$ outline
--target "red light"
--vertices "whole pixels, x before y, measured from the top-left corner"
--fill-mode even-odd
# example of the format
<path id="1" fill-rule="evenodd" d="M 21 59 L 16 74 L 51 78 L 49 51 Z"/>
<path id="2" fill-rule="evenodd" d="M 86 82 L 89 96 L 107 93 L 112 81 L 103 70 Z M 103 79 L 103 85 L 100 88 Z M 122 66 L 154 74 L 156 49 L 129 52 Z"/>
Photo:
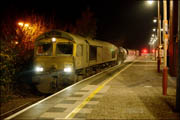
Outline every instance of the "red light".
<path id="1" fill-rule="evenodd" d="M 153 49 L 152 52 L 153 53 L 156 51 Z"/>
<path id="2" fill-rule="evenodd" d="M 147 49 L 143 49 L 142 51 L 143 53 L 147 53 Z"/>

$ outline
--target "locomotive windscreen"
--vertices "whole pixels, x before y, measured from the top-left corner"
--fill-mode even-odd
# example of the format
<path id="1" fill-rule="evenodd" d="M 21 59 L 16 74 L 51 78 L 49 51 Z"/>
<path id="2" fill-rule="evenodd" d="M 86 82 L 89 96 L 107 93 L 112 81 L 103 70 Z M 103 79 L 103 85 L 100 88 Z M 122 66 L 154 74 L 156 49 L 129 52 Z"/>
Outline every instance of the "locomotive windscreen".
<path id="1" fill-rule="evenodd" d="M 73 44 L 71 43 L 57 43 L 56 46 L 56 55 L 67 54 L 72 54 L 73 50 Z"/>
<path id="2" fill-rule="evenodd" d="M 42 56 L 51 56 L 52 54 L 52 43 L 40 43 L 39 45 L 38 43 L 36 54 Z"/>

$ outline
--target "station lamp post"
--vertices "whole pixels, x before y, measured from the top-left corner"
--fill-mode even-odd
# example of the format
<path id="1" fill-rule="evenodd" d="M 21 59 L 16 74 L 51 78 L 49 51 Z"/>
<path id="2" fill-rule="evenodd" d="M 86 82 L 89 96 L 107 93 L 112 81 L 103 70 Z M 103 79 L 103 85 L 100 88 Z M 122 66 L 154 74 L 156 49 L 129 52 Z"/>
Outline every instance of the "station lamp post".
<path id="1" fill-rule="evenodd" d="M 176 108 L 179 113 L 180 111 L 180 13 L 178 13 L 178 63 L 179 63 L 178 66 L 177 83 L 176 92 Z M 178 12 L 180 11 L 180 1 L 178 1 Z"/>
<path id="2" fill-rule="evenodd" d="M 158 44 L 158 51 L 157 64 L 157 71 L 160 72 L 161 57 L 161 22 L 160 9 L 160 0 L 156 1 L 158 2 L 158 16 L 157 21 L 155 20 L 153 20 L 154 23 L 158 22 L 157 35 L 159 43 Z M 148 4 L 152 5 L 151 4 L 155 1 L 152 0 L 149 0 L 148 2 L 147 0 Z"/>
<path id="3" fill-rule="evenodd" d="M 167 60 L 167 51 L 168 35 L 168 27 L 167 12 L 167 1 L 165 0 L 163 0 L 163 20 L 164 18 L 163 23 L 163 32 L 164 48 L 164 59 L 163 74 L 162 86 L 163 90 L 163 95 L 167 95 L 167 83 L 168 75 Z M 158 2 L 158 28 L 157 33 L 159 42 L 158 55 L 158 59 L 157 66 L 158 72 L 160 72 L 161 56 L 161 51 L 160 53 L 161 49 L 161 24 L 160 9 L 160 0 Z M 147 2 L 150 4 L 152 4 L 152 0 Z"/>
<path id="4" fill-rule="evenodd" d="M 156 53 L 156 49 L 158 44 L 156 43 L 155 49 L 153 51 L 155 58 L 155 62 L 157 60 L 156 57 L 157 56 Z M 156 37 L 157 39 L 158 33 L 158 29 L 157 28 L 153 28 L 153 32 L 157 32 Z M 153 23 L 157 24 L 156 23 L 158 22 L 156 17 L 155 19 L 154 17 Z M 159 48 L 159 47 L 158 46 L 158 48 Z"/>
<path id="5" fill-rule="evenodd" d="M 157 69 L 159 73 L 160 71 L 161 57 L 161 22 L 160 9 L 160 0 L 158 0 L 158 25 L 157 34 L 159 42 L 158 50 L 158 54 L 157 65 Z"/>
<path id="6" fill-rule="evenodd" d="M 163 2 L 163 20 L 164 18 L 163 23 L 163 33 L 164 47 L 164 60 L 163 75 L 163 83 L 162 81 L 163 85 L 163 95 L 167 95 L 167 83 L 168 75 L 167 60 L 167 50 L 168 36 L 168 27 L 167 12 L 167 1 L 165 0 Z"/>

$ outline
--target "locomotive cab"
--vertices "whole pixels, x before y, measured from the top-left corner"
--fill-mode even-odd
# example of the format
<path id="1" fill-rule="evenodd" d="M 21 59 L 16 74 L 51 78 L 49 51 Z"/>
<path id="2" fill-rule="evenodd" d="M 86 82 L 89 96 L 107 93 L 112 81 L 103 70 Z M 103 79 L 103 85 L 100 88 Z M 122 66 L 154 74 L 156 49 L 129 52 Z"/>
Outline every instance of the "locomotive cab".
<path id="1" fill-rule="evenodd" d="M 75 42 L 70 39 L 69 39 L 59 36 L 52 35 L 48 37 L 47 36 L 38 40 L 38 38 L 35 42 L 34 57 L 34 73 L 33 82 L 36 83 L 36 86 L 39 91 L 43 93 L 47 93 L 52 92 L 52 93 L 62 87 L 62 84 L 71 84 L 75 82 L 76 78 L 74 63 L 74 56 L 75 46 L 76 46 Z"/>

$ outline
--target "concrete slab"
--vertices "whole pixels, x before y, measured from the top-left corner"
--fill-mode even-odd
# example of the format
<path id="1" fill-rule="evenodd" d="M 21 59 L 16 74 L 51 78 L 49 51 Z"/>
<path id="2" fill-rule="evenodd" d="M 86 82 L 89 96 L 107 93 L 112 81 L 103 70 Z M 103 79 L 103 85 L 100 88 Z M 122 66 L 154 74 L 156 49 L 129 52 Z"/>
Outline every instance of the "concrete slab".
<path id="1" fill-rule="evenodd" d="M 98 86 L 96 85 L 87 85 L 87 86 L 81 89 L 82 90 L 89 90 L 87 91 L 92 90 L 93 90 Z"/>
<path id="2" fill-rule="evenodd" d="M 91 113 L 92 109 L 88 108 L 84 108 L 82 109 L 77 113 L 88 113 L 86 114 Z"/>
<path id="3" fill-rule="evenodd" d="M 51 118 L 55 119 L 60 118 L 61 119 L 65 117 L 67 114 L 68 116 L 68 113 L 62 112 L 63 113 L 55 112 L 46 112 L 42 114 L 39 118 L 42 118 L 40 119 L 45 118 Z"/>
<path id="4" fill-rule="evenodd" d="M 105 92 L 103 97 L 99 99 L 99 103 L 94 105 L 92 108 L 93 109 L 91 113 L 87 114 L 86 120 L 87 119 L 168 119 L 179 120 L 180 118 L 180 114 L 175 112 L 174 113 L 175 105 L 175 97 L 176 93 L 175 88 L 175 82 L 172 82 L 172 81 L 168 83 L 168 96 L 163 96 L 162 93 L 162 74 L 157 72 L 156 62 L 152 62 L 149 60 L 145 62 L 143 61 L 139 61 L 137 60 L 133 65 L 124 71 L 122 72 L 106 85 L 111 87 Z"/>

